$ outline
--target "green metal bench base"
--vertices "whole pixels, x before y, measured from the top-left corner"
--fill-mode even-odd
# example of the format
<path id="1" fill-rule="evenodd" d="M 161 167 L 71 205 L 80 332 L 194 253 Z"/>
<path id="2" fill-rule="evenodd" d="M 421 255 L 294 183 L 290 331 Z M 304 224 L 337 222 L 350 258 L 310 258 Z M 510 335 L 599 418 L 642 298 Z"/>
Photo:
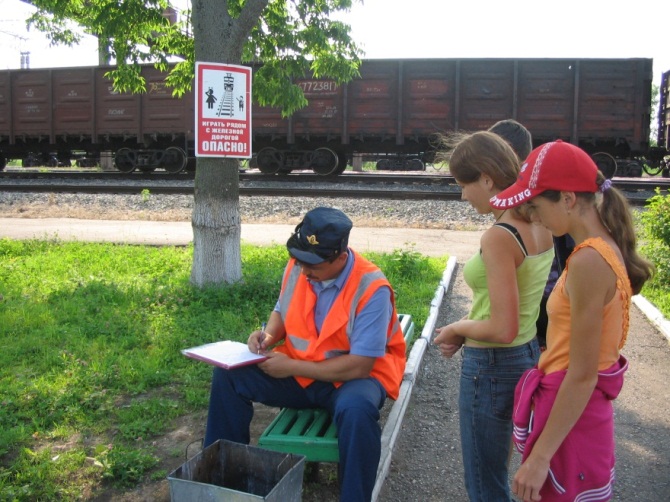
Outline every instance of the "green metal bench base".
<path id="1" fill-rule="evenodd" d="M 332 421 L 329 413 L 324 409 L 301 409 L 283 408 L 259 438 L 258 445 L 266 449 L 288 453 L 304 455 L 307 461 L 316 462 L 339 462 L 339 455 L 336 426 Z M 415 326 L 410 315 L 400 314 L 399 319 L 407 346 L 413 337 Z"/>
<path id="2" fill-rule="evenodd" d="M 305 455 L 306 460 L 316 462 L 339 462 L 339 456 L 336 426 L 332 421 L 329 413 L 324 409 L 300 409 L 284 408 L 278 414 L 259 439 L 258 443 L 261 447 L 286 453 Z"/>

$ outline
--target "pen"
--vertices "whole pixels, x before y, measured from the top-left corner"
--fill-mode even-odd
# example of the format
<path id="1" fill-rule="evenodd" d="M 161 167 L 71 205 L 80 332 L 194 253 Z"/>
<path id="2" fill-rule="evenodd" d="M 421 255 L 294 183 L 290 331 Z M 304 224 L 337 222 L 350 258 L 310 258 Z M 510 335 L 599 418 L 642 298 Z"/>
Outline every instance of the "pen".
<path id="1" fill-rule="evenodd" d="M 261 327 L 261 332 L 259 338 L 259 343 L 258 354 L 260 354 L 262 346 L 265 336 L 266 323 L 264 322 Z"/>

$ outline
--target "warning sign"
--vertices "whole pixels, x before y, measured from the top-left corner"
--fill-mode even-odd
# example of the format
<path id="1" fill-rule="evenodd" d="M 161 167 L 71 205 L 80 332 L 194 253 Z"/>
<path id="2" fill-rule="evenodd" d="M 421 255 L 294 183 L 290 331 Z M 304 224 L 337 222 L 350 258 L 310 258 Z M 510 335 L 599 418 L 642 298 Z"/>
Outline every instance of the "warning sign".
<path id="1" fill-rule="evenodd" d="M 251 158 L 251 89 L 252 71 L 250 67 L 214 63 L 196 62 L 196 111 L 195 124 L 196 156 L 211 157 Z"/>

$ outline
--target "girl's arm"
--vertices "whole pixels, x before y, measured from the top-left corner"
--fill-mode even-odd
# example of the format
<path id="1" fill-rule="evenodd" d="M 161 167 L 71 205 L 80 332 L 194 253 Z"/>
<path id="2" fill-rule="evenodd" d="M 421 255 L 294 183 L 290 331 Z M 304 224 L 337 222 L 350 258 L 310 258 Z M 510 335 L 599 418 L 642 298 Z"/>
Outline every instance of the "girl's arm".
<path id="1" fill-rule="evenodd" d="M 451 324 L 441 329 L 440 333 L 435 339 L 436 344 L 447 344 L 456 343 L 459 336 L 474 340 L 501 343 L 510 343 L 518 336 L 519 322 L 519 297 L 516 276 L 516 270 L 524 258 L 517 242 L 508 232 L 502 229 L 493 227 L 484 233 L 481 240 L 481 251 L 486 270 L 487 281 L 491 305 L 490 318 L 485 320 L 472 320 L 464 319 Z"/>

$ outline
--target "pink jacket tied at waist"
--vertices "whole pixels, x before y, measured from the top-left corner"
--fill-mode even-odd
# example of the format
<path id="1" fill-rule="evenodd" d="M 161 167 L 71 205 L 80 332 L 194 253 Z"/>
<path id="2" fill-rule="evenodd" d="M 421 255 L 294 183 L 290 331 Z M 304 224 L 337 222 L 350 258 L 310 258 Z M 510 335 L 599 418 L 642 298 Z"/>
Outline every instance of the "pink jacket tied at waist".
<path id="1" fill-rule="evenodd" d="M 542 502 L 555 500 L 580 502 L 605 501 L 612 497 L 615 459 L 614 428 L 612 400 L 616 399 L 623 385 L 624 374 L 628 368 L 628 361 L 621 355 L 619 359 L 612 367 L 598 373 L 598 383 L 584 411 L 551 460 L 548 477 L 541 491 Z M 536 368 L 525 371 L 516 387 L 513 420 L 514 428 L 513 441 L 525 462 L 546 423 L 566 371 L 558 371 L 546 375 Z"/>

